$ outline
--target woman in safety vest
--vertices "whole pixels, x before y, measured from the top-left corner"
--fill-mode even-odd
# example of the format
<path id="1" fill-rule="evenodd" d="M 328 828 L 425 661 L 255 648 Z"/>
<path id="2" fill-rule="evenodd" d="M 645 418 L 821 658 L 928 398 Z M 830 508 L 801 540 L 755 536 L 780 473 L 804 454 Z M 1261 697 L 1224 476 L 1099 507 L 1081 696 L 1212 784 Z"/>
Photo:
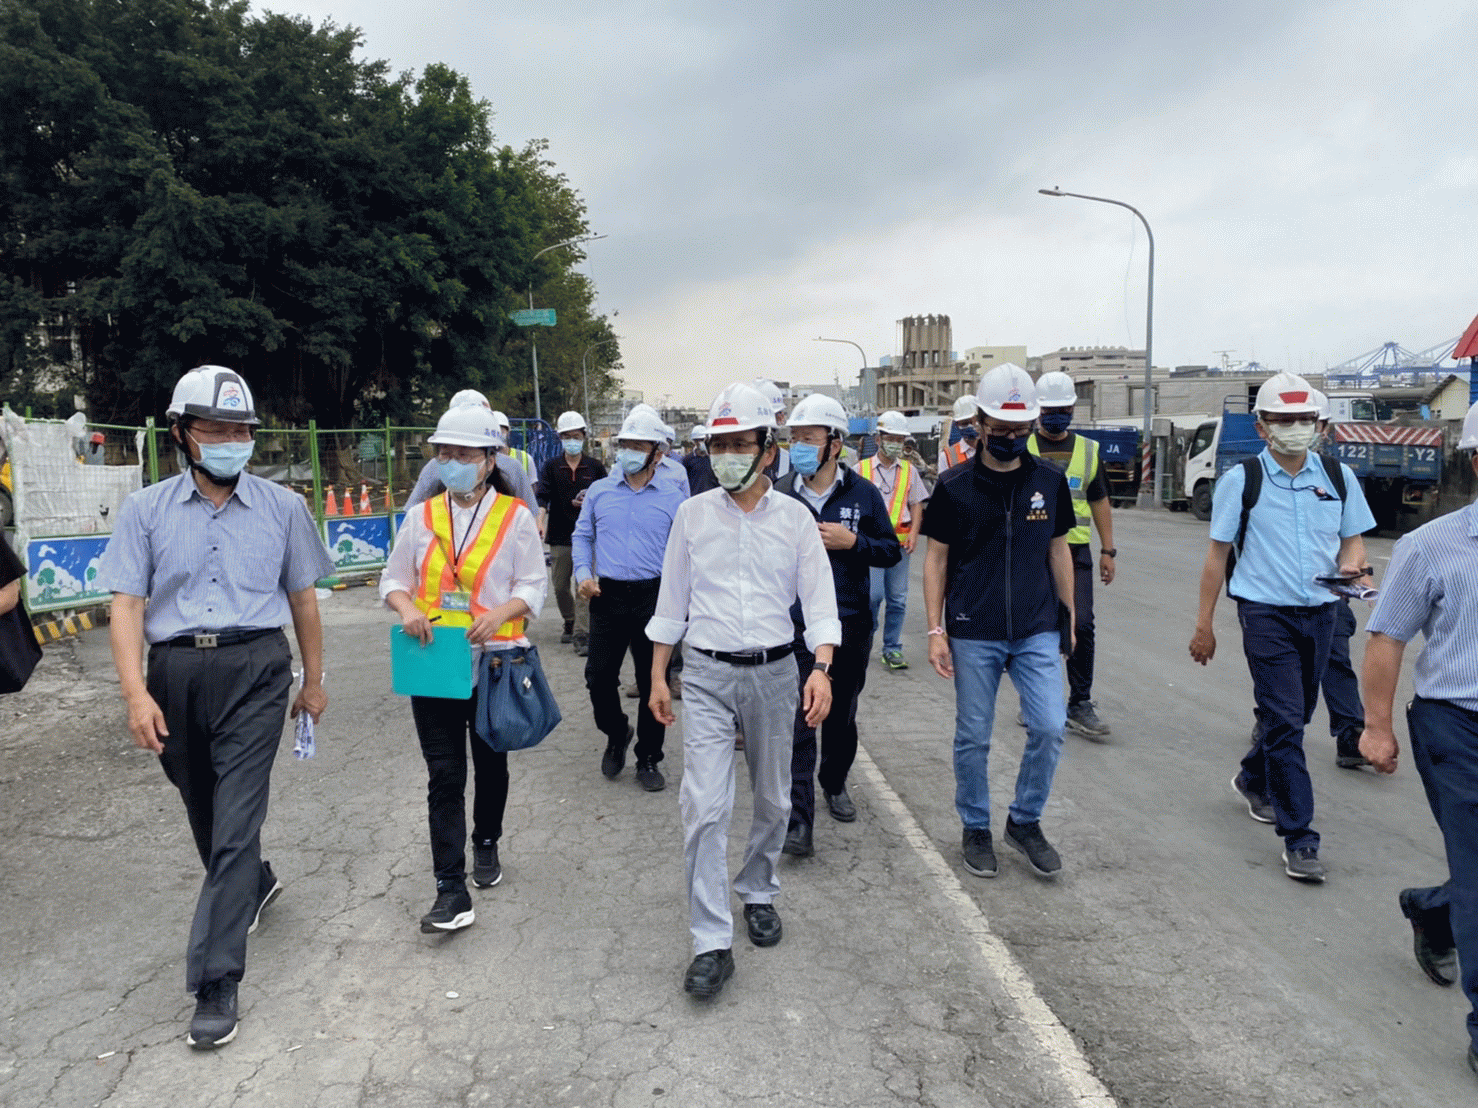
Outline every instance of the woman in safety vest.
<path id="1" fill-rule="evenodd" d="M 381 598 L 401 616 L 403 631 L 429 643 L 433 625 L 464 628 L 475 652 L 527 646 L 526 620 L 538 616 L 548 592 L 543 553 L 534 514 L 515 496 L 493 459 L 504 440 L 489 409 L 464 405 L 445 412 L 429 441 L 436 446 L 439 476 L 447 491 L 407 512 L 380 583 Z M 474 854 L 472 883 L 481 889 L 496 885 L 502 878 L 497 849 L 508 792 L 507 754 L 493 751 L 474 731 L 475 693 L 464 700 L 412 696 L 412 713 L 428 772 L 429 828 L 438 895 L 432 908 L 419 922 L 424 933 L 460 930 L 475 921 L 466 881 L 466 829 L 465 796 L 469 744 L 475 773 L 472 838 Z"/>

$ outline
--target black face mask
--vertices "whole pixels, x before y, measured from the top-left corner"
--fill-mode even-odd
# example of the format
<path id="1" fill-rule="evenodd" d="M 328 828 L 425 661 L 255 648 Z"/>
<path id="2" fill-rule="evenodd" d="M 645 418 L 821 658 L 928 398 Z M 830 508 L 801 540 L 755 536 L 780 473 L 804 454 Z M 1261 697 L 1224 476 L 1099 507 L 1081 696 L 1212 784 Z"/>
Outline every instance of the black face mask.
<path id="1" fill-rule="evenodd" d="M 1023 437 L 987 435 L 985 441 L 988 453 L 996 460 L 1003 463 L 1008 463 L 1022 456 L 1027 450 L 1027 439 Z"/>

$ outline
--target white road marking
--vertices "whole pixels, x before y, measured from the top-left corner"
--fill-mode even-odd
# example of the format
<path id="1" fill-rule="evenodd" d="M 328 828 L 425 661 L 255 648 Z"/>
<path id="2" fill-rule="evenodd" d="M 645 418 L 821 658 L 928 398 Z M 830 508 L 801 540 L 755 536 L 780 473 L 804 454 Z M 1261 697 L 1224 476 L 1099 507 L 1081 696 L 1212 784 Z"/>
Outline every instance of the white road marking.
<path id="1" fill-rule="evenodd" d="M 864 749 L 859 745 L 855 765 L 867 782 L 874 797 L 896 821 L 901 832 L 956 913 L 960 925 L 976 945 L 985 968 L 1015 1005 L 1017 1016 L 1035 1038 L 1046 1062 L 1055 1069 L 1075 1105 L 1117 1108 L 1117 1102 L 1093 1072 L 1078 1043 L 1037 992 L 1028 974 L 999 937 L 993 933 L 978 903 L 963 889 L 957 871 L 947 862 Z"/>

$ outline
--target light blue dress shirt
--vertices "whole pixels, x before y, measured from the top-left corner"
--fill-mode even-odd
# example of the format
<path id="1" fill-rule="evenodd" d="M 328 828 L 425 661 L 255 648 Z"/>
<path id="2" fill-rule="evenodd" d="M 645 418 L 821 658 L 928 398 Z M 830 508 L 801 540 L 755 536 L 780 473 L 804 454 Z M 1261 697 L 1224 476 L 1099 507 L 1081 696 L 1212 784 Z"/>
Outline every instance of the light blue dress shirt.
<path id="1" fill-rule="evenodd" d="M 1337 600 L 1329 590 L 1314 583 L 1314 577 L 1336 573 L 1340 540 L 1371 530 L 1376 525 L 1357 479 L 1342 462 L 1347 499 L 1339 502 L 1317 453 L 1309 452 L 1300 471 L 1291 477 L 1265 448 L 1258 456 L 1264 474 L 1257 502 L 1250 512 L 1245 544 L 1236 561 L 1230 587 L 1233 597 L 1278 606 L 1320 606 Z M 1213 541 L 1234 543 L 1239 523 L 1245 476 L 1239 464 L 1216 481 L 1210 535 Z"/>
<path id="2" fill-rule="evenodd" d="M 688 497 L 676 483 L 654 475 L 640 490 L 633 489 L 623 473 L 615 473 L 596 481 L 588 489 L 572 536 L 572 555 L 576 582 L 592 577 L 592 565 L 598 566 L 601 577 L 630 581 L 660 578 L 665 547 L 677 509 Z"/>

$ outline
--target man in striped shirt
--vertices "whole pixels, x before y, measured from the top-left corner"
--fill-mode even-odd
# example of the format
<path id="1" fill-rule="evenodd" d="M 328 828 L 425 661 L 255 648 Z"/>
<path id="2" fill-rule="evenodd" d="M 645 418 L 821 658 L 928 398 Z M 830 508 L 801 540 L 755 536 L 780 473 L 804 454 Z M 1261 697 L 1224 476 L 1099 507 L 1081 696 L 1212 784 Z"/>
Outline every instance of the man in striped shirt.
<path id="1" fill-rule="evenodd" d="M 1397 541 L 1376 607 L 1366 625 L 1369 632 L 1362 675 L 1367 721 L 1358 748 L 1376 770 L 1395 773 L 1399 747 L 1393 731 L 1393 702 L 1406 644 L 1420 631 L 1425 642 L 1412 670 L 1415 696 L 1406 710 L 1412 754 L 1445 845 L 1450 877 L 1442 886 L 1404 889 L 1399 895 L 1400 908 L 1413 927 L 1416 958 L 1426 975 L 1438 985 L 1451 986 L 1460 962 L 1462 987 L 1473 1008 L 1467 1016 L 1469 1067 L 1478 1073 L 1478 632 L 1478 502 L 1428 523 Z M 1470 451 L 1469 463 L 1478 476 L 1478 405 L 1468 411 L 1458 449 Z"/>

